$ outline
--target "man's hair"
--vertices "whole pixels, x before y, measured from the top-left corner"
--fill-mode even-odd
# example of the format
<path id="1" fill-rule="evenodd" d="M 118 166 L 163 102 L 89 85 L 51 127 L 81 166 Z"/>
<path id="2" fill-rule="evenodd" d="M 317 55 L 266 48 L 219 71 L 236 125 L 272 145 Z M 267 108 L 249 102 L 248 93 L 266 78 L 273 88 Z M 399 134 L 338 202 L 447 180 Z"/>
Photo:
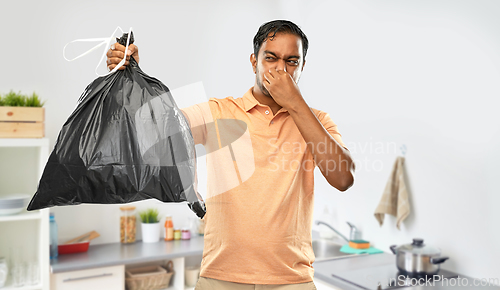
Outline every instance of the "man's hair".
<path id="1" fill-rule="evenodd" d="M 284 20 L 275 20 L 262 24 L 259 29 L 253 40 L 254 52 L 256 59 L 263 43 L 268 39 L 273 40 L 277 33 L 289 33 L 297 36 L 301 38 L 303 49 L 303 54 L 304 60 L 306 55 L 308 47 L 308 40 L 306 36 L 302 31 L 297 25 L 290 21 Z"/>

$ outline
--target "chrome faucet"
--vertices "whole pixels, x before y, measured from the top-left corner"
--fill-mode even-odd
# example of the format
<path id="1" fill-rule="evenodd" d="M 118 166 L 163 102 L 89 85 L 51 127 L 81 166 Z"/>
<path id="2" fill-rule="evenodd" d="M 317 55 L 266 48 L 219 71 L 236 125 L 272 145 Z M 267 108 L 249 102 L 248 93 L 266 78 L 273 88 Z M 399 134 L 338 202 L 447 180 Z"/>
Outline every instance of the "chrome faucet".
<path id="1" fill-rule="evenodd" d="M 335 233 L 348 242 L 350 241 L 343 235 L 330 225 L 322 221 L 316 221 L 317 226 L 318 225 L 322 224 L 326 226 L 335 232 Z"/>

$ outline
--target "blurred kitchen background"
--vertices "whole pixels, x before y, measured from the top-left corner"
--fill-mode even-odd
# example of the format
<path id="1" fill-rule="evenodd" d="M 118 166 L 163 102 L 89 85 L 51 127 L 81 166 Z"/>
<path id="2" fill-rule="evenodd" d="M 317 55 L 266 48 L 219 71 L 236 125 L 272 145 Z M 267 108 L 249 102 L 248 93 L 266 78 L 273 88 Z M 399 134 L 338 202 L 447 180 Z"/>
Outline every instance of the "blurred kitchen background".
<path id="1" fill-rule="evenodd" d="M 102 53 L 101 49 L 73 62 L 66 62 L 62 55 L 63 46 L 74 39 L 108 37 L 118 25 L 127 30 L 132 26 L 140 53 L 140 66 L 148 74 L 161 80 L 170 88 L 196 93 L 190 98 L 174 96 L 180 108 L 205 101 L 210 97 L 223 98 L 227 96 L 241 97 L 255 82 L 250 62 L 253 37 L 262 23 L 275 19 L 287 19 L 299 24 L 308 37 L 310 44 L 300 88 L 310 106 L 328 112 L 338 127 L 357 164 L 356 178 L 354 187 L 342 193 L 329 186 L 318 170 L 315 187 L 315 218 L 319 219 L 326 207 L 334 218 L 332 225 L 347 235 L 349 230 L 346 220 L 354 223 L 374 246 L 388 252 L 388 245 L 409 243 L 416 236 L 443 250 L 450 258 L 442 268 L 477 277 L 499 278 L 500 245 L 500 193 L 498 180 L 500 159 L 500 121 L 497 102 L 500 92 L 500 1 L 470 0 L 371 1 L 367 0 L 303 1 L 294 0 L 270 1 L 62 1 L 1 1 L 0 92 L 19 91 L 26 93 L 37 92 L 46 102 L 46 133 L 52 149 L 62 125 L 73 110 L 83 90 L 96 77 L 94 70 Z M 53 208 L 59 228 L 59 236 L 63 241 L 94 229 L 102 235 L 93 244 L 119 242 L 119 205 L 80 205 Z M 381 228 L 373 214 L 382 194 L 395 158 L 401 155 L 401 145 L 407 146 L 405 167 L 412 212 L 397 231 L 395 218 L 387 216 Z M 36 166 L 20 168 L 1 166 L 0 177 L 1 190 L 32 193 L 35 186 Z M 194 215 L 185 204 L 164 204 L 151 200 L 133 204 L 139 209 L 158 207 L 161 216 L 172 215 L 175 227 L 185 227 Z M 0 163 L 23 164 L 33 162 L 36 151 L 0 151 Z M 207 187 L 203 155 L 199 160 L 199 189 L 203 196 Z M 85 44 L 67 50 L 73 56 L 93 46 Z M 105 65 L 101 63 L 100 72 L 105 73 Z M 23 170 L 14 177 L 9 173 Z"/>

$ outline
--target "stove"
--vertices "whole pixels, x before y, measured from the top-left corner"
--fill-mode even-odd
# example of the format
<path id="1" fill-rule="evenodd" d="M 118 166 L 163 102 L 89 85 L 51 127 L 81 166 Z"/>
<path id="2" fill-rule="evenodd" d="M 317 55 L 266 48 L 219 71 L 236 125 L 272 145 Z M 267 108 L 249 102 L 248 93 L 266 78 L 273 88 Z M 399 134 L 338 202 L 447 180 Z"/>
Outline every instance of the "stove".
<path id="1" fill-rule="evenodd" d="M 393 264 L 379 265 L 375 267 L 370 267 L 358 269 L 347 269 L 344 271 L 336 271 L 332 276 L 354 285 L 363 289 L 372 290 L 398 289 L 411 286 L 426 285 L 431 285 L 434 283 L 440 283 L 445 279 L 457 278 L 458 274 L 442 269 L 435 275 L 410 275 L 398 272 L 398 270 L 394 262 Z"/>

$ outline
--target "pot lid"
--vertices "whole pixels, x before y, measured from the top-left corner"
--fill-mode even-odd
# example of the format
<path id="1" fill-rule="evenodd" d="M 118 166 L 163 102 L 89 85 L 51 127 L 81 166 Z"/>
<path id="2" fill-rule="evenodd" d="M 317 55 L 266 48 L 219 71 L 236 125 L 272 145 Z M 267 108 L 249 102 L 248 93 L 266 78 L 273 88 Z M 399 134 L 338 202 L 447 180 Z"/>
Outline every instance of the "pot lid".
<path id="1" fill-rule="evenodd" d="M 418 255 L 432 256 L 441 254 L 441 250 L 435 247 L 425 245 L 423 239 L 415 238 L 414 238 L 412 243 L 403 245 L 397 248 L 397 251 L 413 253 L 413 254 Z"/>

